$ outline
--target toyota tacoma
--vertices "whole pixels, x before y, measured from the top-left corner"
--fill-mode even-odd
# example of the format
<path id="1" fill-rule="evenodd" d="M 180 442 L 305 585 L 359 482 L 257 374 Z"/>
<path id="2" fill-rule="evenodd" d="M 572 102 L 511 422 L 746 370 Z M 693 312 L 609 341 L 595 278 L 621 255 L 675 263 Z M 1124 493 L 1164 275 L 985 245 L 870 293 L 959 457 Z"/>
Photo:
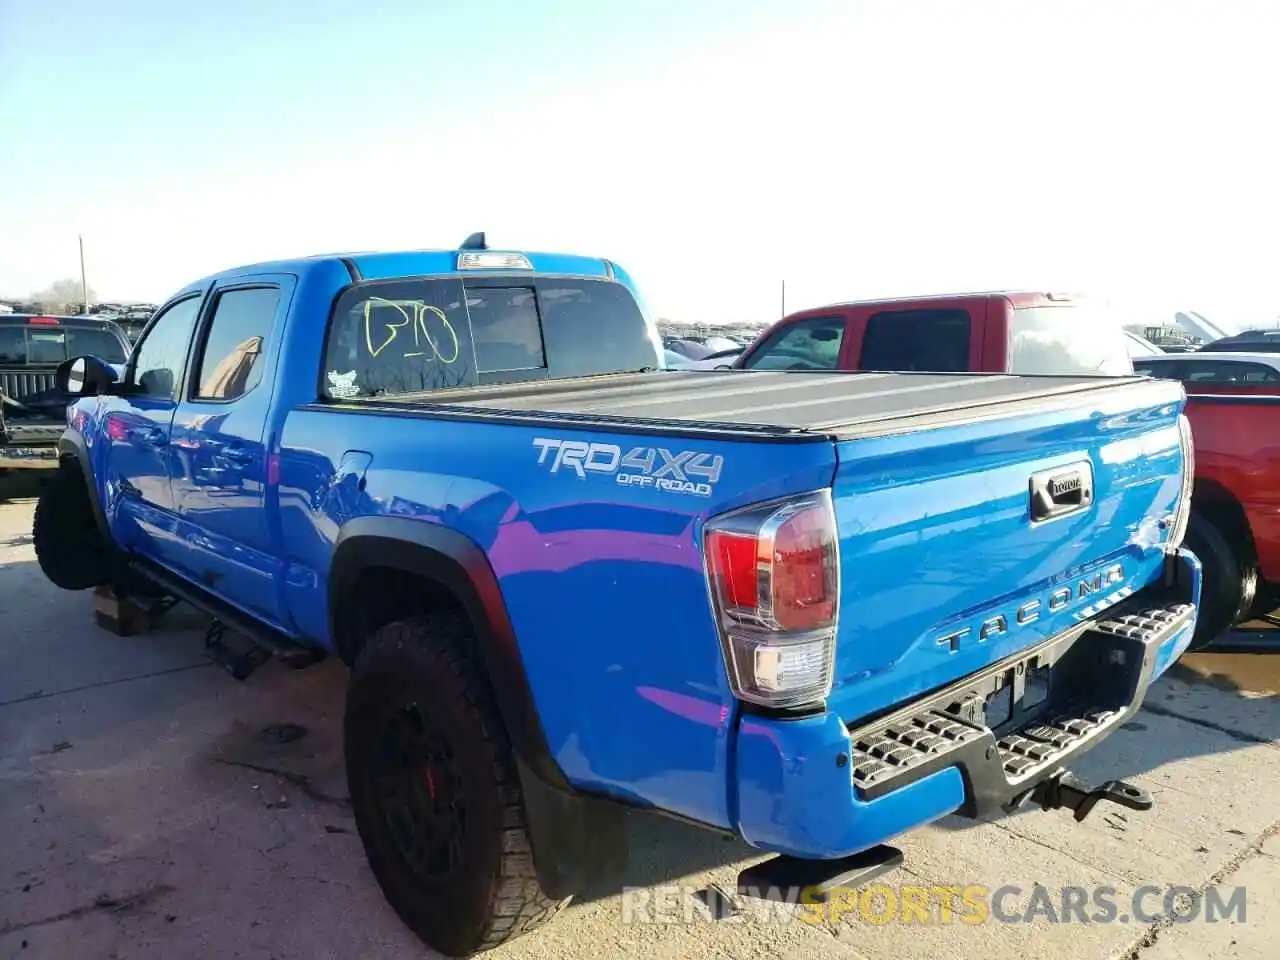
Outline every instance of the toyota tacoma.
<path id="1" fill-rule="evenodd" d="M 159 308 L 122 369 L 86 355 L 61 366 L 58 386 L 76 396 L 59 443 L 60 467 L 38 501 L 33 533 L 40 566 L 55 585 L 191 603 L 211 615 L 210 653 L 242 679 L 269 655 L 339 658 L 350 667 L 343 740 L 351 804 L 372 872 L 397 913 L 427 944 L 451 956 L 472 955 L 534 928 L 600 875 L 625 869 L 627 809 L 649 809 L 735 836 L 772 856 L 740 874 L 742 886 L 858 884 L 899 862 L 892 838 L 955 812 L 973 818 L 1026 804 L 1085 813 L 1100 800 L 1145 810 L 1151 796 L 1120 780 L 1090 785 L 1069 772 L 1071 762 L 1120 726 L 1185 647 L 1194 629 L 1201 566 L 1181 544 L 1190 510 L 1190 439 L 1181 384 L 1138 377 L 663 370 L 661 341 L 624 269 L 605 259 L 492 249 L 476 234 L 458 250 L 321 256 L 235 268 L 188 285 Z"/>

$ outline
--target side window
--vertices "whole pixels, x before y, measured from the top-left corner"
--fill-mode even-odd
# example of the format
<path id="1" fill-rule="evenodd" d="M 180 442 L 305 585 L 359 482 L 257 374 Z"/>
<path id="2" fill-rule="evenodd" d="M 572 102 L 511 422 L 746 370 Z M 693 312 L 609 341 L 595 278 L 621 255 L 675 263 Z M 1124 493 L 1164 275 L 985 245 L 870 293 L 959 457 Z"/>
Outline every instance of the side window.
<path id="1" fill-rule="evenodd" d="M 970 317 L 966 311 L 959 309 L 918 309 L 880 312 L 869 318 L 863 340 L 859 366 L 860 370 L 899 371 L 956 372 L 968 371 L 970 364 Z"/>
<path id="2" fill-rule="evenodd" d="M 1210 383 L 1237 382 L 1274 382 L 1280 378 L 1276 370 L 1263 364 L 1228 361 L 1192 361 L 1185 362 L 1186 372 L 1183 378 L 1187 382 Z"/>
<path id="3" fill-rule="evenodd" d="M 280 290 L 274 286 L 224 290 L 217 295 L 197 366 L 195 399 L 226 401 L 237 399 L 254 388 L 262 377 L 261 355 L 275 320 L 280 298 Z"/>
<path id="4" fill-rule="evenodd" d="M 152 327 L 140 342 L 135 353 L 133 378 L 147 396 L 165 399 L 175 399 L 183 374 L 190 344 L 201 302 L 200 296 L 192 296 L 175 304 L 158 317 Z"/>
<path id="5" fill-rule="evenodd" d="M 1245 369 L 1243 377 L 1245 382 L 1265 382 L 1269 383 L 1280 381 L 1280 372 L 1272 367 L 1261 364 L 1244 364 Z"/>
<path id="6" fill-rule="evenodd" d="M 1133 358 L 1133 366 L 1136 373 L 1161 379 L 1182 379 L 1182 365 L 1175 363 L 1152 361 L 1145 360 L 1141 358 Z"/>
<path id="7" fill-rule="evenodd" d="M 809 317 L 791 323 L 776 332 L 744 361 L 745 369 L 772 370 L 833 370 L 837 368 L 846 325 L 844 317 Z"/>
<path id="8" fill-rule="evenodd" d="M 1231 375 L 1232 364 L 1226 363 L 1188 361 L 1185 365 L 1182 379 L 1187 382 L 1228 382 L 1235 378 Z"/>
<path id="9" fill-rule="evenodd" d="M 351 287 L 337 299 L 327 338 L 320 395 L 332 400 L 474 385 L 477 379 L 476 357 L 467 320 L 467 303 L 460 279 L 435 279 L 380 282 Z M 496 363 L 498 353 L 509 354 L 523 346 L 524 363 L 533 347 L 520 322 L 523 315 L 517 306 L 490 318 L 498 327 L 487 332 L 489 347 L 485 360 Z"/>

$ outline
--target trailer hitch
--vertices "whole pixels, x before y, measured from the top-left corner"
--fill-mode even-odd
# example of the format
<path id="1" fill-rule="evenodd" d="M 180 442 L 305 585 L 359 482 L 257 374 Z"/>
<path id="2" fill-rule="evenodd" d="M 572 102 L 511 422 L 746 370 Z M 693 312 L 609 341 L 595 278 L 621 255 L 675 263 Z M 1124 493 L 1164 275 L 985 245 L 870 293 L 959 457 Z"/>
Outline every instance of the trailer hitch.
<path id="1" fill-rule="evenodd" d="M 1152 796 L 1146 791 L 1122 780 L 1110 780 L 1094 788 L 1068 771 L 1061 771 L 1020 795 L 1005 807 L 1008 812 L 1021 807 L 1028 801 L 1037 804 L 1045 810 L 1064 808 L 1073 811 L 1074 819 L 1078 822 L 1084 821 L 1099 801 L 1105 800 L 1136 811 L 1146 811 L 1151 809 L 1154 802 Z"/>

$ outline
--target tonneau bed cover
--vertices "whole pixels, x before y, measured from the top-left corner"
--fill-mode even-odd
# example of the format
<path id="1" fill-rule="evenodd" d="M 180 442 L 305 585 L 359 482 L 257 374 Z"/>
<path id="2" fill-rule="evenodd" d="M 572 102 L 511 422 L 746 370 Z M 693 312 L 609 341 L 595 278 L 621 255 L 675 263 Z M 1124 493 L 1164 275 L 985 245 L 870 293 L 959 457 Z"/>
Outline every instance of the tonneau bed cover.
<path id="1" fill-rule="evenodd" d="M 552 421 L 620 429 L 786 438 L 801 440 L 878 436 L 1015 415 L 1080 407 L 1084 394 L 1092 394 L 1101 406 L 1103 397 L 1122 392 L 1115 400 L 1122 407 L 1133 402 L 1133 392 L 1146 392 L 1174 403 L 1183 396 L 1180 384 L 1143 377 L 1027 376 L 981 373 L 893 373 L 774 371 L 654 371 L 549 381 L 545 380 L 326 403 L 325 407 L 447 418 L 532 422 Z"/>

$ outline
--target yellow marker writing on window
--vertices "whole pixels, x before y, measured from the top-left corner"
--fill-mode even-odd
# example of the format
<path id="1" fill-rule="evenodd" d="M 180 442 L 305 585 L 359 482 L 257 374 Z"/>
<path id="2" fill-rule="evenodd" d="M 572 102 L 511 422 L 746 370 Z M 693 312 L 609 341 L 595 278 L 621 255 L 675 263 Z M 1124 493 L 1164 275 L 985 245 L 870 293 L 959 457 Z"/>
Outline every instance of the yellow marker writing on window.
<path id="1" fill-rule="evenodd" d="M 420 301 L 372 298 L 364 304 L 364 330 L 367 348 L 371 357 L 376 357 L 398 338 L 400 330 L 411 327 L 414 350 L 407 350 L 401 355 L 405 358 L 427 356 L 446 365 L 456 362 L 460 354 L 460 342 L 455 329 L 443 311 Z M 452 345 L 447 355 L 430 331 L 428 324 L 428 316 L 438 319 Z M 389 308 L 396 313 L 390 318 L 382 318 L 383 328 L 379 337 L 375 335 L 374 308 Z"/>

